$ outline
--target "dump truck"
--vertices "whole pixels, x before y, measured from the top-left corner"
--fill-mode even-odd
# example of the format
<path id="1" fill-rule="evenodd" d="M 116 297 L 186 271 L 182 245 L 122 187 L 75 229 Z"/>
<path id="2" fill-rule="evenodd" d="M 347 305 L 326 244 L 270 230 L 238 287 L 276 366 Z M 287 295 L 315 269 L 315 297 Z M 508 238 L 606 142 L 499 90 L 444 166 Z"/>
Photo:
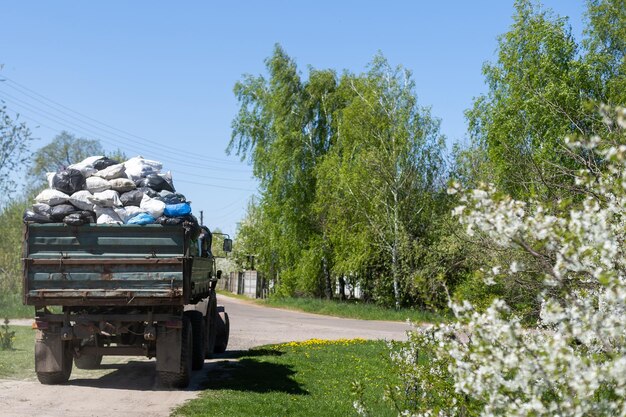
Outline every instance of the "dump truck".
<path id="1" fill-rule="evenodd" d="M 229 318 L 223 307 L 217 305 L 215 286 L 221 275 L 211 251 L 212 235 L 207 227 L 191 227 L 187 224 L 175 225 L 95 225 L 69 226 L 61 223 L 25 224 L 23 252 L 23 302 L 35 307 L 35 368 L 38 380 L 44 384 L 63 384 L 70 378 L 73 365 L 82 369 L 99 368 L 103 355 L 142 356 L 156 359 L 156 371 L 163 386 L 183 388 L 189 385 L 191 372 L 202 368 L 206 357 L 226 351 L 229 335 Z M 230 251 L 233 242 L 225 237 L 223 250 Z"/>

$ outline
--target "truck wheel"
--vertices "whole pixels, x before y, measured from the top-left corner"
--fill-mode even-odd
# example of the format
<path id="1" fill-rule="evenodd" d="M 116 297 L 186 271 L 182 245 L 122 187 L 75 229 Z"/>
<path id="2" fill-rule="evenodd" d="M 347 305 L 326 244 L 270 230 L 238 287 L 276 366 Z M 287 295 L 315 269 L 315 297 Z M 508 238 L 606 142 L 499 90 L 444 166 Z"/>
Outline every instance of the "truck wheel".
<path id="1" fill-rule="evenodd" d="M 217 301 L 215 296 L 211 296 L 210 302 L 206 318 L 205 348 L 205 357 L 209 359 L 215 350 L 216 339 L 217 329 Z"/>
<path id="2" fill-rule="evenodd" d="M 36 372 L 38 380 L 43 384 L 48 385 L 54 385 L 66 383 L 69 379 L 72 371 L 72 355 L 71 348 L 69 342 L 63 342 L 62 345 L 62 370 L 55 372 Z"/>
<path id="3" fill-rule="evenodd" d="M 229 337 L 229 319 L 228 314 L 224 311 L 224 307 L 218 307 L 216 341 L 214 353 L 224 353 L 227 348 Z"/>
<path id="4" fill-rule="evenodd" d="M 179 372 L 158 371 L 161 384 L 167 387 L 178 388 L 186 388 L 189 384 L 192 370 L 191 367 L 192 337 L 193 339 L 192 329 L 189 317 L 183 315 L 183 326 L 182 330 L 180 370 Z"/>
<path id="5" fill-rule="evenodd" d="M 74 358 L 74 363 L 77 368 L 82 369 L 90 370 L 91 369 L 98 369 L 100 366 L 104 355 L 92 355 L 82 354 Z M 97 341 L 97 336 L 93 336 L 93 338 L 87 341 L 83 346 L 102 346 L 102 343 Z"/>
<path id="6" fill-rule="evenodd" d="M 200 370 L 204 366 L 205 352 L 205 326 L 204 319 L 201 312 L 197 311 L 188 311 L 184 313 L 190 319 L 193 337 L 192 346 L 193 346 L 192 353 L 192 370 Z"/>

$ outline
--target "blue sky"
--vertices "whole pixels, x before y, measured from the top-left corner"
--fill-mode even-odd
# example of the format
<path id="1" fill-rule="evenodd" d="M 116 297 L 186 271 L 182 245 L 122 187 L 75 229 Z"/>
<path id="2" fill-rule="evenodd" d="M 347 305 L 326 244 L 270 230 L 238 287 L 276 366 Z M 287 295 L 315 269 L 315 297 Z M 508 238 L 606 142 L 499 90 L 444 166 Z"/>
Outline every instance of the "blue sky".
<path id="1" fill-rule="evenodd" d="M 513 1 L 391 1 L 387 2 L 343 1 L 292 2 L 126 1 L 91 2 L 58 0 L 54 2 L 6 0 L 1 6 L 0 43 L 0 77 L 8 80 L 0 84 L 0 97 L 11 111 L 20 113 L 38 139 L 32 150 L 44 145 L 63 129 L 80 137 L 99 138 L 106 149 L 122 148 L 130 157 L 138 154 L 162 161 L 173 173 L 175 186 L 191 200 L 195 215 L 203 209 L 205 224 L 234 234 L 250 197 L 257 190 L 248 164 L 224 153 L 230 138 L 230 126 L 238 106 L 231 89 L 244 73 L 259 74 L 264 72 L 264 59 L 271 54 L 274 43 L 280 43 L 289 55 L 295 58 L 304 76 L 308 66 L 360 72 L 379 50 L 394 64 L 401 64 L 413 72 L 421 105 L 432 106 L 433 115 L 442 119 L 442 130 L 449 144 L 465 140 L 466 123 L 462 112 L 471 106 L 473 97 L 485 92 L 481 64 L 496 57 L 497 37 L 512 24 Z M 557 14 L 569 17 L 575 34 L 580 37 L 584 8 L 583 1 L 550 0 L 542 3 Z"/>

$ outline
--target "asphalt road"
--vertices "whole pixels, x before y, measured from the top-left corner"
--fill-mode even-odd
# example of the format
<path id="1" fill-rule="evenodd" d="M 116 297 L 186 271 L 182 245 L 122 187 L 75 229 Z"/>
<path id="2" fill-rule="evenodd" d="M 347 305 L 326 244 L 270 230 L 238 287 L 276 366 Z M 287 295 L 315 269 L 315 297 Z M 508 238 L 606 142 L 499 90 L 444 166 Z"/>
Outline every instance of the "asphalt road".
<path id="1" fill-rule="evenodd" d="M 204 369 L 194 373 L 192 383 L 187 390 L 167 390 L 160 387 L 156 379 L 154 360 L 134 357 L 105 357 L 102 370 L 88 371 L 75 369 L 67 385 L 55 386 L 41 385 L 34 375 L 27 380 L 0 380 L 0 415 L 7 417 L 21 417 L 30 415 L 40 417 L 132 416 L 136 417 L 169 416 L 173 408 L 199 395 L 200 384 L 216 366 L 234 352 L 248 349 L 259 345 L 307 340 L 312 338 L 329 339 L 354 338 L 400 340 L 406 339 L 407 324 L 398 322 L 370 321 L 337 318 L 259 306 L 250 302 L 218 295 L 219 304 L 224 305 L 230 319 L 230 339 L 227 352 L 222 357 L 206 361 Z M 31 320 L 22 320 L 20 324 L 30 324 Z"/>

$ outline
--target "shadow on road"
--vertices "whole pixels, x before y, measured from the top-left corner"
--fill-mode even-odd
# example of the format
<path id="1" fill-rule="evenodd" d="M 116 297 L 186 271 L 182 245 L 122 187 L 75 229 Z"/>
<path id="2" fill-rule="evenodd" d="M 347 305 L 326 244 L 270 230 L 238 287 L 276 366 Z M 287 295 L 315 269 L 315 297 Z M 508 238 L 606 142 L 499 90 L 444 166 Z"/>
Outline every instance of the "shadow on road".
<path id="1" fill-rule="evenodd" d="M 271 362 L 263 359 L 272 357 L 281 356 L 283 352 L 270 349 L 255 349 L 248 351 L 242 350 L 228 351 L 222 354 L 215 355 L 213 359 L 206 362 L 203 369 L 192 374 L 192 381 L 186 391 L 217 390 L 231 390 L 263 393 L 272 392 L 280 392 L 299 395 L 308 395 L 309 393 L 301 387 L 299 383 L 292 378 L 295 373 L 290 366 Z M 161 386 L 158 379 L 154 361 L 131 361 L 123 363 L 104 364 L 96 371 L 77 371 L 78 375 L 68 381 L 67 385 L 82 387 L 122 390 L 145 391 L 168 391 L 172 389 Z"/>
<path id="2" fill-rule="evenodd" d="M 79 376 L 68 381 L 67 385 L 101 388 L 147 391 L 148 390 L 169 390 L 160 386 L 156 376 L 155 363 L 144 361 L 130 361 L 126 363 L 114 364 L 105 364 L 99 367 L 97 372 L 109 370 L 114 370 L 101 376 Z"/>

